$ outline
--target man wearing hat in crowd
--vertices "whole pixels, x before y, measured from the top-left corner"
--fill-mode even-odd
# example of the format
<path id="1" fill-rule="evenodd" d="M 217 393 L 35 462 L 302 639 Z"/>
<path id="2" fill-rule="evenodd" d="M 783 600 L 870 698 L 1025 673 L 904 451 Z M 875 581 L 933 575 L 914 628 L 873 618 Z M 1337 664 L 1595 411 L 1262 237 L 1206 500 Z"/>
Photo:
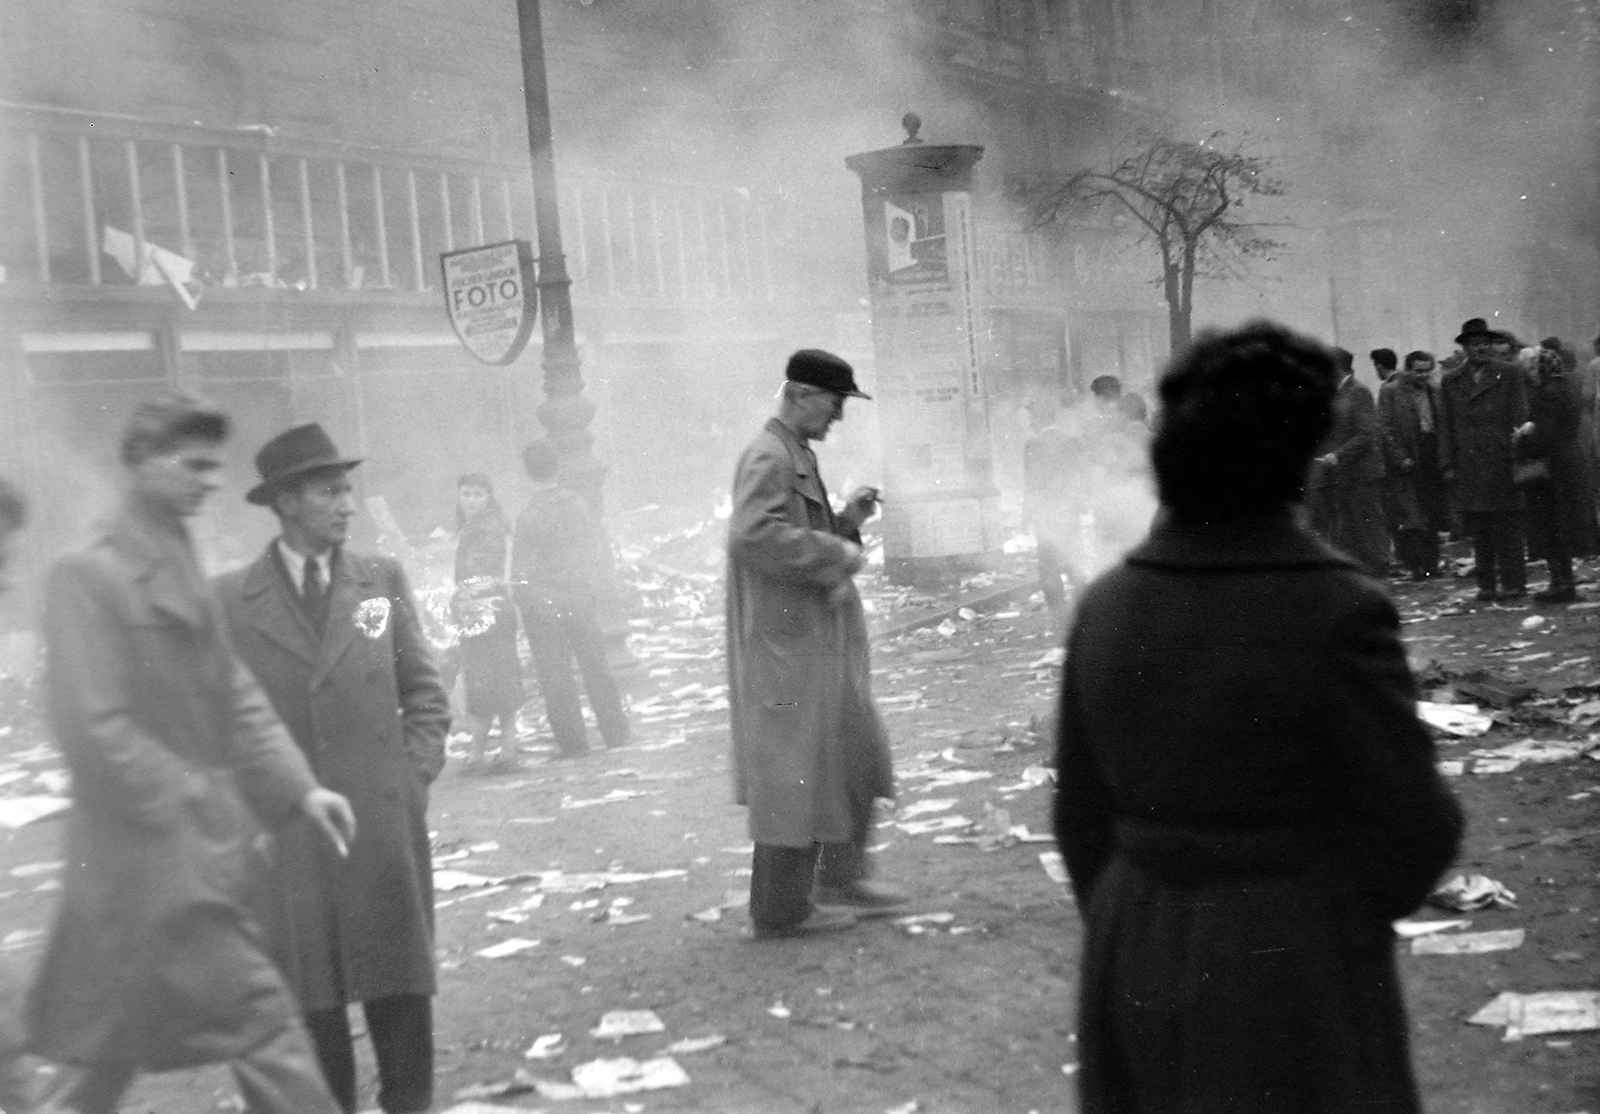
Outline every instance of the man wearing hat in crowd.
<path id="1" fill-rule="evenodd" d="M 757 939 L 849 929 L 858 917 L 896 911 L 905 898 L 868 881 L 867 843 L 875 799 L 894 795 L 886 729 L 872 699 L 867 635 L 862 604 L 851 578 L 863 564 L 859 527 L 875 511 L 879 494 L 871 487 L 858 488 L 840 512 L 833 512 L 810 442 L 824 440 L 831 425 L 842 418 L 846 398 L 870 398 L 858 389 L 849 363 L 821 350 L 801 350 L 790 357 L 777 413 L 742 454 L 735 469 L 728 537 L 727 647 L 736 800 L 747 807 L 754 849 L 749 913 Z"/>
<path id="2" fill-rule="evenodd" d="M 54 562 L 43 594 L 44 693 L 51 729 L 73 775 L 60 904 L 26 1011 L 30 1050 L 66 1068 L 55 1096 L 42 1109 L 111 1114 L 137 1075 L 228 1062 L 248 1114 L 335 1114 L 338 1106 L 324 1083 L 291 989 L 265 949 L 245 893 L 252 843 L 263 826 L 299 842 L 335 865 L 358 833 L 346 799 L 322 786 L 231 646 L 224 614 L 199 565 L 187 524 L 217 488 L 229 420 L 207 401 L 169 392 L 137 407 L 120 444 L 126 485 L 122 500 L 88 545 Z M 20 503 L 0 495 L 0 533 L 20 519 Z M 11 1110 L 33 1109 L 14 1093 L 0 1099 Z"/>
<path id="3" fill-rule="evenodd" d="M 1466 354 L 1462 363 L 1444 376 L 1441 391 L 1438 436 L 1440 467 L 1445 480 L 1453 485 L 1455 500 L 1473 547 L 1479 601 L 1519 599 L 1526 596 L 1525 549 L 1521 516 L 1521 498 L 1513 480 L 1513 432 L 1530 418 L 1526 377 L 1513 363 L 1495 354 L 1508 343 L 1508 336 L 1490 328 L 1482 317 L 1466 321 L 1456 340 Z"/>
<path id="4" fill-rule="evenodd" d="M 433 1092 L 432 995 L 436 992 L 431 864 L 426 819 L 428 787 L 443 767 L 448 703 L 402 569 L 392 558 L 343 549 L 356 507 L 349 473 L 360 461 L 343 457 L 319 424 L 290 429 L 267 443 L 255 457 L 260 481 L 245 498 L 277 515 L 281 532 L 254 563 L 218 580 L 235 644 L 323 783 L 344 793 L 354 806 L 358 831 L 345 862 L 292 832 L 277 841 L 260 889 L 263 914 L 276 956 L 297 992 L 329 1086 L 346 1111 L 356 1110 L 355 1067 L 346 1004 L 362 1002 L 381 1081 L 377 1103 L 389 1114 L 429 1110 Z"/>

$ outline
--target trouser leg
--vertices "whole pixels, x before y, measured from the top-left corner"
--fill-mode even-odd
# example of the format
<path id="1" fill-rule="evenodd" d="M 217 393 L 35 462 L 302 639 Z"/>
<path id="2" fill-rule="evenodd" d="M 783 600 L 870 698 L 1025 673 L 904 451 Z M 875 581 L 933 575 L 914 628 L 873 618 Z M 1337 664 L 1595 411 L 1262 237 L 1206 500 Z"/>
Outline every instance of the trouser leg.
<path id="1" fill-rule="evenodd" d="M 337 1114 L 341 1110 L 354 1109 L 353 1096 L 350 1106 L 343 1107 L 330 1091 L 319 1068 L 318 1056 L 307 1031 L 298 1020 L 272 1039 L 230 1064 L 244 1104 L 245 1114 Z"/>
<path id="2" fill-rule="evenodd" d="M 1064 613 L 1065 597 L 1060 551 L 1054 542 L 1040 538 L 1037 542 L 1037 569 L 1040 588 L 1050 612 L 1057 617 Z"/>
<path id="3" fill-rule="evenodd" d="M 1475 580 L 1480 590 L 1493 593 L 1496 586 L 1496 537 L 1492 514 L 1484 512 L 1471 512 L 1463 515 L 1465 527 L 1471 536 L 1473 548 Z"/>
<path id="4" fill-rule="evenodd" d="M 527 626 L 528 637 L 539 686 L 556 744 L 563 754 L 574 755 L 585 753 L 588 749 L 572 658 L 561 622 L 553 617 Z"/>
<path id="5" fill-rule="evenodd" d="M 830 888 L 844 888 L 866 877 L 869 871 L 869 863 L 866 849 L 872 826 L 874 798 L 870 792 L 863 792 L 853 789 L 850 794 L 851 834 L 849 841 L 821 843 L 817 873 L 817 884 Z"/>
<path id="6" fill-rule="evenodd" d="M 314 1046 L 321 1071 L 328 1088 L 346 1114 L 352 1114 L 356 1109 L 356 1074 L 354 1052 L 346 1007 L 340 1006 L 335 1008 L 307 1012 L 304 1017 L 306 1028 Z"/>
<path id="7" fill-rule="evenodd" d="M 576 658 L 603 742 L 608 748 L 626 745 L 630 736 L 630 730 L 621 695 L 606 658 L 603 632 L 593 610 L 568 615 L 563 621 L 570 645 Z"/>
<path id="8" fill-rule="evenodd" d="M 409 1114 L 428 1110 L 433 1100 L 434 1072 L 434 1051 L 431 997 L 408 993 L 364 1002 L 364 1010 L 379 1071 L 380 1085 L 378 1104 L 386 1114 Z"/>
<path id="9" fill-rule="evenodd" d="M 137 1068 L 128 1064 L 96 1064 L 83 1069 L 82 1074 L 57 1101 L 60 1108 L 74 1111 L 78 1114 L 115 1114 L 120 1101 L 138 1074 Z"/>
<path id="10" fill-rule="evenodd" d="M 819 845 L 799 848 L 757 843 L 753 852 L 750 903 L 751 923 L 758 929 L 780 931 L 799 925 L 810 915 L 812 908 L 811 896 L 815 880 Z"/>
<path id="11" fill-rule="evenodd" d="M 1502 512 L 1495 515 L 1495 540 L 1497 571 L 1502 589 L 1508 591 L 1523 591 L 1526 587 L 1526 549 L 1521 516 L 1515 512 Z"/>

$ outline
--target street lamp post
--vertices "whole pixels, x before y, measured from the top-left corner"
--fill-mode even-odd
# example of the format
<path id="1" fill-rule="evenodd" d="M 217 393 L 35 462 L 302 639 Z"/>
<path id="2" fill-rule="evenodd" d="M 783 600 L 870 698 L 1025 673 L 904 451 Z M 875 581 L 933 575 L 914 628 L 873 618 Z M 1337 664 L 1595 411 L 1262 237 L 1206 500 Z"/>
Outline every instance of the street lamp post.
<path id="1" fill-rule="evenodd" d="M 606 468 L 591 452 L 594 436 L 589 430 L 596 408 L 585 396 L 576 342 L 569 277 L 562 248 L 554 160 L 549 91 L 539 0 L 517 0 L 517 8 L 538 253 L 538 286 L 543 343 L 544 399 L 535 412 L 561 455 L 564 484 L 582 493 L 598 511 L 601 504 L 601 485 Z"/>

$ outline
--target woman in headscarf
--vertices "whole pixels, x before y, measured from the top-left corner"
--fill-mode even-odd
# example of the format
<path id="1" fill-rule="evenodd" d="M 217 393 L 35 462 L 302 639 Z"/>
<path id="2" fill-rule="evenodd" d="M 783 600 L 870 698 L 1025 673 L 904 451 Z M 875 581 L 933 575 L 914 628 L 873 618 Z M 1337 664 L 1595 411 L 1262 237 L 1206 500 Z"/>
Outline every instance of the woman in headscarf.
<path id="1" fill-rule="evenodd" d="M 1338 374 L 1328 349 L 1270 322 L 1255 322 L 1236 331 L 1203 335 L 1170 365 L 1160 384 L 1160 415 L 1150 454 L 1163 507 L 1146 541 L 1085 592 L 1068 639 L 1060 704 L 1054 827 L 1086 925 L 1077 1027 L 1081 1108 L 1086 1114 L 1302 1114 L 1307 1111 L 1419 1112 L 1390 922 L 1417 909 L 1455 853 L 1461 811 L 1435 769 L 1433 742 L 1415 714 L 1415 688 L 1398 635 L 1399 618 L 1383 587 L 1300 525 L 1299 511 L 1313 454 L 1330 427 Z"/>
<path id="2" fill-rule="evenodd" d="M 505 584 L 511 528 L 507 517 L 495 498 L 490 478 L 480 471 L 463 475 L 458 482 L 457 516 L 458 538 L 455 566 L 456 593 L 451 604 L 461 635 L 461 665 L 464 681 L 466 710 L 473 739 L 464 765 L 467 772 L 497 772 L 515 767 L 516 716 L 525 698 L 517 646 L 517 617 Z M 492 762 L 485 762 L 488 737 L 495 720 L 500 726 L 500 749 Z"/>

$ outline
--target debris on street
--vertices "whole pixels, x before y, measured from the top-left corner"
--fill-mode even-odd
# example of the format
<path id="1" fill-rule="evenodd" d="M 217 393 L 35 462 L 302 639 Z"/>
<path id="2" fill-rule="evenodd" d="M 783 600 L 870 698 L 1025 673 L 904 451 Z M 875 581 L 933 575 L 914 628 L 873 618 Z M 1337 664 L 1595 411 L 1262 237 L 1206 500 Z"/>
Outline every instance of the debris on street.
<path id="1" fill-rule="evenodd" d="M 1463 912 L 1494 908 L 1516 909 L 1517 905 L 1516 895 L 1500 883 L 1483 875 L 1457 875 L 1435 890 L 1428 898 L 1429 903 L 1444 909 Z"/>
<path id="2" fill-rule="evenodd" d="M 1435 933 L 1418 936 L 1411 941 L 1411 955 L 1455 955 L 1480 954 L 1497 951 L 1510 950 L 1521 947 L 1525 939 L 1525 929 L 1516 929 L 1470 933 Z"/>
<path id="3" fill-rule="evenodd" d="M 1581 990 L 1577 991 L 1551 991 L 1523 994 L 1507 991 L 1499 994 L 1469 1019 L 1472 1024 L 1506 1027 L 1505 1040 L 1514 1041 L 1530 1035 L 1558 1032 L 1588 1031 L 1600 1029 L 1600 991 Z"/>

